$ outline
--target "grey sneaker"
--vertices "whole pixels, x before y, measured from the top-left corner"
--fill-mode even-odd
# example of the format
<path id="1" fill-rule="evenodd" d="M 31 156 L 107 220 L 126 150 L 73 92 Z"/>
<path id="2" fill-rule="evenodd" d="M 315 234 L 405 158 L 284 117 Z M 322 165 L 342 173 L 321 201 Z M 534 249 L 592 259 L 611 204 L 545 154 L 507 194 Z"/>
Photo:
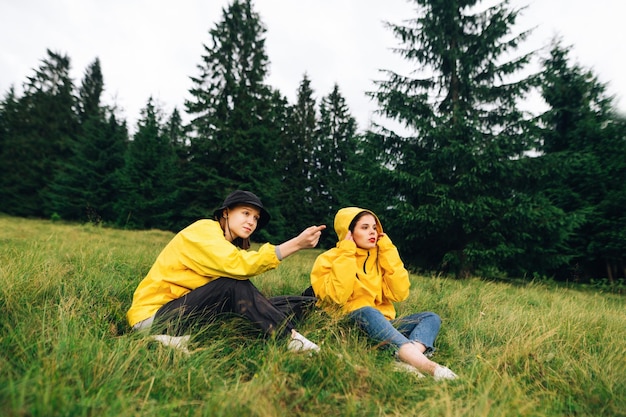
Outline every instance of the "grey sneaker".
<path id="1" fill-rule="evenodd" d="M 298 332 L 294 332 L 288 344 L 288 349 L 291 351 L 311 351 L 318 352 L 320 349 L 318 345 L 309 340 Z"/>
<path id="2" fill-rule="evenodd" d="M 434 379 L 438 381 L 441 380 L 450 380 L 457 379 L 459 375 L 457 375 L 448 368 L 443 366 L 437 366 L 434 373 Z"/>
<path id="3" fill-rule="evenodd" d="M 163 334 L 150 336 L 152 339 L 159 342 L 163 345 L 167 347 L 171 347 L 185 354 L 190 354 L 188 349 L 188 345 L 190 337 L 189 335 L 179 336 L 171 336 Z"/>

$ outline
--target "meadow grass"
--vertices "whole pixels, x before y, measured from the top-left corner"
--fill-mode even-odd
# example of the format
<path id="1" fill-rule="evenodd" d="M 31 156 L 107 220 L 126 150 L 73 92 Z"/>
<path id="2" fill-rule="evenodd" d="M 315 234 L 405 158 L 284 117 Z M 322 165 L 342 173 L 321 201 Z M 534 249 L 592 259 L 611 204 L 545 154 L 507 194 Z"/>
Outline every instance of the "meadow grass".
<path id="1" fill-rule="evenodd" d="M 194 336 L 191 356 L 169 349 L 130 331 L 125 317 L 134 289 L 172 234 L 160 231 L 126 231 L 88 225 L 65 224 L 0 216 L 0 415 L 11 416 L 363 416 L 626 416 L 626 299 L 620 295 L 586 291 L 532 282 L 520 285 L 478 279 L 456 280 L 443 277 L 411 276 L 412 290 L 409 300 L 397 305 L 399 315 L 431 309 L 444 319 L 434 360 L 450 367 L 461 379 L 441 383 L 394 370 L 392 354 L 374 345 L 349 323 L 316 311 L 298 326 L 300 331 L 321 345 L 321 352 L 313 356 L 288 352 L 284 341 L 260 339 L 249 324 L 237 318 L 206 328 Z M 252 279 L 266 295 L 297 294 L 308 286 L 308 274 L 319 250 L 308 250 L 288 257 L 278 269 Z"/>

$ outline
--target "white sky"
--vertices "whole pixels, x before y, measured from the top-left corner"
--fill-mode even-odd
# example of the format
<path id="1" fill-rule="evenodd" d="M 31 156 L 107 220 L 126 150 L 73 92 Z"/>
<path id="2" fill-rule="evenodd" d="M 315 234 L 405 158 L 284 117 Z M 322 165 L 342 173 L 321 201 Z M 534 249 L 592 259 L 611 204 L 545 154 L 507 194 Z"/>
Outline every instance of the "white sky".
<path id="1" fill-rule="evenodd" d="M 104 104 L 117 104 L 133 132 L 140 111 L 152 95 L 168 114 L 177 106 L 182 113 L 191 84 L 190 77 L 197 76 L 204 44 L 211 46 L 209 32 L 222 17 L 222 9 L 231 2 L 224 0 L 0 0 L 0 93 L 3 98 L 12 84 L 21 95 L 23 84 L 46 56 L 46 49 L 65 54 L 72 60 L 72 74 L 76 87 L 80 85 L 86 68 L 98 57 L 101 63 L 105 85 Z M 361 130 L 367 127 L 377 106 L 363 94 L 376 89 L 373 80 L 381 79 L 380 69 L 389 69 L 406 74 L 410 69 L 407 63 L 389 50 L 399 44 L 382 22 L 402 23 L 415 16 L 413 3 L 406 0 L 255 0 L 253 4 L 266 27 L 266 49 L 270 62 L 268 83 L 282 92 L 292 103 L 304 74 L 308 75 L 317 101 L 331 92 L 336 82 Z M 511 0 L 512 7 L 529 6 L 519 19 L 515 33 L 537 26 L 524 50 L 537 49 L 547 45 L 554 35 L 562 36 L 564 45 L 573 45 L 572 59 L 583 66 L 592 69 L 602 82 L 608 83 L 608 93 L 616 96 L 616 102 L 622 113 L 626 113 L 626 56 L 625 52 L 626 26 L 623 20 L 625 3 L 620 0 Z"/>

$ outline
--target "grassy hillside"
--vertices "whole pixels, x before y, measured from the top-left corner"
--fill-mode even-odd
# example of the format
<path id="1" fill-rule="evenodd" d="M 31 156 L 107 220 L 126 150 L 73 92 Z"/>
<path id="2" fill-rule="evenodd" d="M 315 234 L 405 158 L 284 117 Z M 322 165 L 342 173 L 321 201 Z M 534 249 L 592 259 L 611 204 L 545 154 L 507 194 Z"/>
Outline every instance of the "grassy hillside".
<path id="1" fill-rule="evenodd" d="M 622 296 L 531 284 L 519 286 L 473 279 L 461 281 L 435 277 L 412 276 L 411 298 L 397 306 L 400 314 L 428 310 L 436 311 L 444 319 L 434 359 L 455 371 L 462 379 L 440 383 L 394 370 L 392 356 L 370 344 L 361 333 L 345 323 L 332 320 L 317 312 L 300 325 L 300 331 L 322 345 L 322 353 L 312 356 L 288 352 L 283 342 L 258 340 L 250 326 L 238 320 L 209 328 L 194 339 L 195 352 L 188 357 L 130 333 L 124 317 L 136 286 L 172 234 L 159 231 L 119 231 L 91 226 L 69 225 L 0 216 L 0 414 L 8 416 L 384 416 L 626 416 L 626 299 Z M 319 250 L 310 250 L 287 258 L 277 270 L 253 279 L 266 295 L 298 293 L 308 285 L 308 273 Z"/>

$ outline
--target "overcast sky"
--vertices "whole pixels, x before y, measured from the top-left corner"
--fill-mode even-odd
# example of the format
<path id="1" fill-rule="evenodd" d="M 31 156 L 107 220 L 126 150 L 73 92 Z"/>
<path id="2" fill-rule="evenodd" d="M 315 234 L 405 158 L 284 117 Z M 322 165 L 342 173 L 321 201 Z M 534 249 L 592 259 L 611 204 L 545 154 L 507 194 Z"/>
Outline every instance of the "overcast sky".
<path id="1" fill-rule="evenodd" d="M 73 80 L 79 86 L 86 69 L 96 58 L 100 59 L 105 84 L 104 103 L 118 105 L 132 130 L 149 97 L 153 96 L 168 114 L 176 106 L 182 111 L 191 86 L 190 76 L 197 76 L 204 44 L 211 45 L 208 32 L 222 18 L 222 11 L 231 1 L 220 0 L 0 0 L 0 93 L 3 98 L 12 84 L 21 95 L 21 86 L 46 56 L 46 49 L 65 54 L 71 59 Z M 375 90 L 374 80 L 381 79 L 380 68 L 405 73 L 410 70 L 408 64 L 389 50 L 399 44 L 382 22 L 401 23 L 415 16 L 413 3 L 406 0 L 255 0 L 253 4 L 266 27 L 266 49 L 270 62 L 268 83 L 282 92 L 293 104 L 299 84 L 306 72 L 317 100 L 331 92 L 336 82 L 361 130 L 366 128 L 376 107 L 363 93 Z M 608 83 L 608 93 L 615 95 L 619 110 L 626 114 L 626 25 L 623 20 L 624 0 L 511 0 L 514 7 L 528 6 L 518 21 L 515 32 L 536 28 L 523 50 L 538 49 L 547 45 L 555 35 L 561 36 L 564 44 L 573 46 L 573 59 L 582 66 L 592 69 L 602 82 Z M 492 4 L 496 0 L 489 0 L 481 4 Z"/>

